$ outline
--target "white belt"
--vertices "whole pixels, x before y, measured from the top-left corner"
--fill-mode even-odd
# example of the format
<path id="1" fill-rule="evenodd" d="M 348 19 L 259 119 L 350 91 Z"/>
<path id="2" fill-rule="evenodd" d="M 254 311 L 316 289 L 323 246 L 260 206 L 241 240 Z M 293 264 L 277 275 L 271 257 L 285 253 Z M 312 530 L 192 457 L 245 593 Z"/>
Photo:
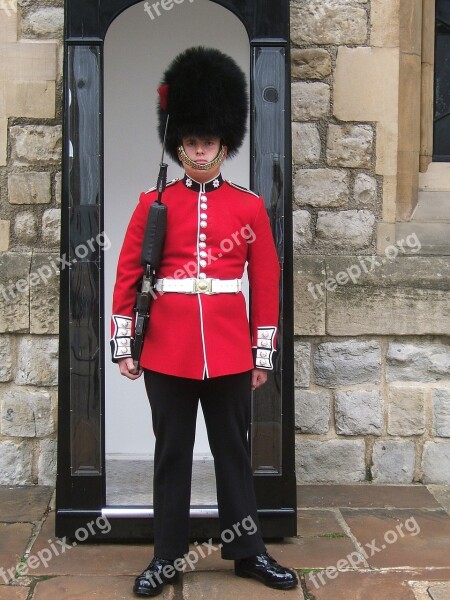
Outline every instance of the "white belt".
<path id="1" fill-rule="evenodd" d="M 155 290 L 159 292 L 173 292 L 189 294 L 205 293 L 206 294 L 231 293 L 237 293 L 241 291 L 242 283 L 241 279 L 224 280 L 211 278 L 206 278 L 202 279 L 194 278 L 176 279 L 165 278 L 161 279 L 156 279 L 155 286 Z"/>

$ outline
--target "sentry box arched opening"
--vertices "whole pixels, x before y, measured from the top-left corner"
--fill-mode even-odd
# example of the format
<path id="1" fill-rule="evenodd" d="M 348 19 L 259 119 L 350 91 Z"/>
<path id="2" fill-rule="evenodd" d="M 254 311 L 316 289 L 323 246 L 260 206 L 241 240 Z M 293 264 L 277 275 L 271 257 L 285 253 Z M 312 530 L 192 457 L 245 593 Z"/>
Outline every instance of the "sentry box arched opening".
<path id="1" fill-rule="evenodd" d="M 56 535 L 73 537 L 78 528 L 101 515 L 108 517 L 112 530 L 101 539 L 152 539 L 152 501 L 137 501 L 133 494 L 125 498 L 109 493 L 108 462 L 105 445 L 105 416 L 108 401 L 105 384 L 105 366 L 109 360 L 109 349 L 105 343 L 105 320 L 109 320 L 109 299 L 105 297 L 105 255 L 109 240 L 105 225 L 105 215 L 111 220 L 114 209 L 105 193 L 105 100 L 104 69 L 105 37 L 111 24 L 130 8 L 142 10 L 142 16 L 160 28 L 169 27 L 168 11 L 185 10 L 184 26 L 187 46 L 215 42 L 201 39 L 194 33 L 189 38 L 189 10 L 197 1 L 224 10 L 243 27 L 248 40 L 246 62 L 249 75 L 251 107 L 246 161 L 249 186 L 265 198 L 282 267 L 279 354 L 276 370 L 266 385 L 254 395 L 250 441 L 258 508 L 264 536 L 277 538 L 296 534 L 296 497 L 294 457 L 293 311 L 291 189 L 289 9 L 288 0 L 224 0 L 215 2 L 207 0 L 150 3 L 131 0 L 66 0 L 65 9 L 63 195 L 61 251 L 71 266 L 61 271 L 59 413 Z M 210 502 L 203 503 L 194 501 L 191 506 L 191 535 L 196 539 L 218 535 L 217 506 Z M 153 47 L 147 61 L 160 61 L 159 70 L 172 58 L 161 54 L 161 48 Z M 131 125 L 135 117 L 133 105 L 125 106 Z M 123 431 L 124 438 L 132 438 L 132 431 Z M 113 85 L 108 94 L 115 94 Z"/>

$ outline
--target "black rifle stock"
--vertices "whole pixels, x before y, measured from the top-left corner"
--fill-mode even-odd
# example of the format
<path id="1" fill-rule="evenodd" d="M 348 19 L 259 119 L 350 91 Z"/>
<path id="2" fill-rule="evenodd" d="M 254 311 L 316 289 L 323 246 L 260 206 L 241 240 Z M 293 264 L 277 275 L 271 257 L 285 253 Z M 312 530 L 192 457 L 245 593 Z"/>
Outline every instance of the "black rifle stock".
<path id="1" fill-rule="evenodd" d="M 139 370 L 139 363 L 143 345 L 146 327 L 148 321 L 151 302 L 155 296 L 154 285 L 156 270 L 160 265 L 167 225 L 167 206 L 161 202 L 167 181 L 167 164 L 161 163 L 157 182 L 158 198 L 150 207 L 145 233 L 141 257 L 141 263 L 145 269 L 140 290 L 137 295 L 136 308 L 135 332 L 132 355 L 135 368 Z"/>

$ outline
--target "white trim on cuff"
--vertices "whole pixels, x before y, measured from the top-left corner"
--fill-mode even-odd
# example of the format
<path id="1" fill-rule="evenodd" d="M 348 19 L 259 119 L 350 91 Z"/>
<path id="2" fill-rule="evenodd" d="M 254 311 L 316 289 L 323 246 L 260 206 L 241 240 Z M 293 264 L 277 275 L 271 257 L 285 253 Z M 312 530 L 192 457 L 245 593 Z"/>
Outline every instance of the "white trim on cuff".
<path id="1" fill-rule="evenodd" d="M 112 359 L 116 360 L 120 358 L 132 357 L 131 348 L 131 334 L 132 320 L 130 317 L 126 317 L 119 315 L 112 315 L 112 319 L 114 324 L 114 331 L 111 339 L 112 345 Z"/>
<path id="2" fill-rule="evenodd" d="M 277 327 L 257 327 L 257 339 L 255 363 L 255 367 L 264 369 L 273 370 L 273 355 L 275 351 L 274 344 Z"/>

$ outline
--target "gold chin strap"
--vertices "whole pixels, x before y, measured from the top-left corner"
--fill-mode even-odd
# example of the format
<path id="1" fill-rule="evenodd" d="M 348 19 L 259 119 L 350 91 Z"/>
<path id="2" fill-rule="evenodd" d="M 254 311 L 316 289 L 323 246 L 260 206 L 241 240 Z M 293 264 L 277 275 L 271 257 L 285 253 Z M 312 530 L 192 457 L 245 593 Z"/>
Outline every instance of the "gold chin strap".
<path id="1" fill-rule="evenodd" d="M 198 164 L 196 163 L 188 157 L 182 144 L 177 149 L 179 156 L 181 161 L 186 164 L 190 167 L 194 169 L 201 170 L 207 170 L 212 168 L 216 166 L 223 160 L 224 156 L 224 148 L 222 145 L 216 157 L 211 161 L 207 163 L 203 164 Z"/>

